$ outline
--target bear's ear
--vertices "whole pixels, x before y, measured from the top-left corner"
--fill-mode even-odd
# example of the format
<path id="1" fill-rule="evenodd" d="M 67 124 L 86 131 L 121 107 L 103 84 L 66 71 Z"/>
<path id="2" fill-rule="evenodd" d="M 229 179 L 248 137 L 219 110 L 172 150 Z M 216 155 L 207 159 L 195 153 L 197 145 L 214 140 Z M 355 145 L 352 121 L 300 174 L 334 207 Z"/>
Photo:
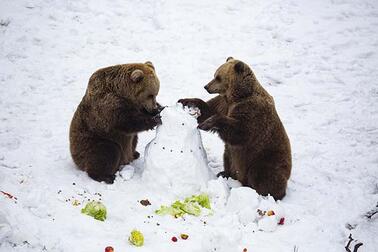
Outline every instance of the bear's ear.
<path id="1" fill-rule="evenodd" d="M 130 76 L 131 80 L 136 83 L 141 81 L 144 77 L 144 74 L 142 70 L 137 69 L 133 71 Z"/>
<path id="2" fill-rule="evenodd" d="M 233 57 L 229 57 L 226 59 L 226 63 L 227 62 L 234 59 Z"/>
<path id="3" fill-rule="evenodd" d="M 235 72 L 239 74 L 244 72 L 244 69 L 245 67 L 243 62 L 240 61 L 238 62 L 234 65 L 234 70 L 237 71 Z"/>
<path id="4" fill-rule="evenodd" d="M 147 61 L 144 63 L 150 67 L 155 70 L 155 68 L 152 62 L 151 61 Z"/>

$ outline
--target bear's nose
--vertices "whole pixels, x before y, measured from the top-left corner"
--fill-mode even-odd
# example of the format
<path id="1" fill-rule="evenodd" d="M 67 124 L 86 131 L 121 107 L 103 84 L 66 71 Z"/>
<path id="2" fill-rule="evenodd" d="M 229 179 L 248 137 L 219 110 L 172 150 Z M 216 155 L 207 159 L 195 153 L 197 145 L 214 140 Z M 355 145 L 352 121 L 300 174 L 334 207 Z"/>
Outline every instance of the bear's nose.
<path id="1" fill-rule="evenodd" d="M 209 91 L 209 88 L 207 84 L 205 87 L 204 85 L 205 90 L 208 91 Z"/>

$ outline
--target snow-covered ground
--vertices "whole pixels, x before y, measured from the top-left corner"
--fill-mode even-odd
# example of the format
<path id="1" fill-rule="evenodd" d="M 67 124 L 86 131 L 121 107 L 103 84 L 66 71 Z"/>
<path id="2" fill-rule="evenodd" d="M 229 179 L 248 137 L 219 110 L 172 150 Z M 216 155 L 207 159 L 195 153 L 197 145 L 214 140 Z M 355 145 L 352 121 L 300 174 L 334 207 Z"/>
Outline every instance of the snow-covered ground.
<path id="1" fill-rule="evenodd" d="M 378 219 L 376 215 L 369 219 L 363 216 L 378 203 L 378 2 L 374 0 L 334 0 L 304 1 L 300 0 L 230 1 L 168 1 L 162 0 L 140 1 L 61 1 L 45 0 L 25 1 L 1 0 L 0 7 L 0 189 L 17 197 L 12 199 L 0 193 L 0 251 L 103 251 L 109 244 L 117 251 L 214 251 L 241 251 L 246 248 L 250 251 L 343 251 L 350 234 L 364 244 L 358 251 L 378 251 Z M 162 204 L 169 204 L 176 198 L 167 190 L 150 190 L 138 175 L 143 165 L 143 149 L 155 135 L 154 130 L 141 134 L 138 149 L 142 155 L 113 185 L 100 184 L 88 178 L 86 174 L 74 168 L 68 149 L 68 127 L 73 114 L 84 93 L 89 76 L 98 68 L 119 63 L 153 61 L 162 85 L 158 98 L 163 105 L 173 105 L 178 98 L 188 97 L 211 98 L 202 87 L 212 78 L 215 70 L 229 55 L 242 60 L 251 66 L 263 85 L 274 97 L 278 111 L 290 137 L 293 151 L 293 168 L 286 197 L 279 203 L 285 211 L 285 223 L 273 232 L 263 232 L 242 224 L 237 216 L 214 207 L 214 215 L 181 219 L 155 215 L 154 211 Z M 108 219 L 103 223 L 80 213 L 81 206 L 71 204 L 76 198 L 80 203 L 89 199 L 101 199 L 108 209 Z M 216 170 L 222 166 L 223 145 L 217 135 L 202 134 L 210 166 Z M 139 248 L 133 247 L 126 240 L 134 227 L 145 234 L 145 245 Z M 171 237 L 187 232 L 189 239 L 172 242 Z M 148 198 L 152 205 L 144 207 L 138 201 Z M 136 176 L 128 177 L 134 169 Z"/>

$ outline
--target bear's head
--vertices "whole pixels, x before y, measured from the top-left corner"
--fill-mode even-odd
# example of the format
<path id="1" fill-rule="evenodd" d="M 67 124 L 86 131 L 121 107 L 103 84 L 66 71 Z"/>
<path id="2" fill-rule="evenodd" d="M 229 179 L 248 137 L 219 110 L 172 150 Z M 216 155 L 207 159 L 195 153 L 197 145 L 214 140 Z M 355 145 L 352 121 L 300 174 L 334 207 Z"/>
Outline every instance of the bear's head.
<path id="1" fill-rule="evenodd" d="M 160 87 L 160 83 L 155 71 L 153 64 L 148 60 L 145 64 L 130 64 L 127 68 L 127 85 L 120 86 L 118 90 L 122 96 L 134 101 L 137 105 L 141 105 L 147 112 L 152 112 L 158 110 L 158 105 L 156 99 Z"/>
<path id="2" fill-rule="evenodd" d="M 95 72 L 90 79 L 88 87 L 87 95 L 93 99 L 98 99 L 95 97 L 100 97 L 105 95 L 108 93 L 112 93 L 119 97 L 124 98 L 143 108 L 148 112 L 152 112 L 158 110 L 158 105 L 156 101 L 156 97 L 159 91 L 160 83 L 155 71 L 153 64 L 149 61 L 143 63 L 139 63 L 116 65 L 101 69 Z"/>
<path id="3" fill-rule="evenodd" d="M 248 97 L 252 95 L 254 86 L 256 79 L 250 67 L 241 61 L 233 59 L 232 57 L 228 57 L 226 62 L 219 67 L 216 71 L 214 75 L 214 79 L 207 84 L 204 88 L 206 89 L 208 93 L 212 94 L 216 93 L 227 97 L 228 100 L 233 101 L 237 101 Z"/>

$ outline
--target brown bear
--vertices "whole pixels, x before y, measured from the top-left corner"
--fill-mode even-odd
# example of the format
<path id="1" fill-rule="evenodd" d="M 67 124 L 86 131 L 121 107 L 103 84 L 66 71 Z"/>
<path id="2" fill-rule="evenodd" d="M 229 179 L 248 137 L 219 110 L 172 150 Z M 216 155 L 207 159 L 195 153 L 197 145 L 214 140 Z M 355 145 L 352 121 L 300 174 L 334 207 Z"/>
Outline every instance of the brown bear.
<path id="1" fill-rule="evenodd" d="M 109 183 L 113 183 L 116 173 L 121 165 L 127 164 L 138 158 L 139 154 L 136 150 L 138 132 L 152 129 L 161 122 L 160 114 L 161 106 L 155 101 L 160 85 L 153 66 L 151 62 L 117 65 L 97 70 L 90 78 L 86 92 L 73 117 L 70 128 L 70 149 L 73 160 L 80 170 L 86 171 L 92 179 Z"/>
<path id="2" fill-rule="evenodd" d="M 213 80 L 204 87 L 211 94 L 220 94 L 207 102 L 197 99 L 183 99 L 179 100 L 184 106 L 197 107 L 201 110 L 201 115 L 198 119 L 198 128 L 207 131 L 217 132 L 225 143 L 224 160 L 224 170 L 219 175 L 239 180 L 245 186 L 250 186 L 260 194 L 273 196 L 277 200 L 285 197 L 287 184 L 291 171 L 291 149 L 289 140 L 275 108 L 274 100 L 260 84 L 249 66 L 242 62 L 229 57 L 226 63 L 220 66 L 215 73 Z"/>

